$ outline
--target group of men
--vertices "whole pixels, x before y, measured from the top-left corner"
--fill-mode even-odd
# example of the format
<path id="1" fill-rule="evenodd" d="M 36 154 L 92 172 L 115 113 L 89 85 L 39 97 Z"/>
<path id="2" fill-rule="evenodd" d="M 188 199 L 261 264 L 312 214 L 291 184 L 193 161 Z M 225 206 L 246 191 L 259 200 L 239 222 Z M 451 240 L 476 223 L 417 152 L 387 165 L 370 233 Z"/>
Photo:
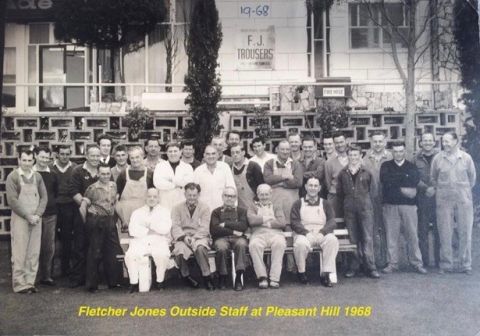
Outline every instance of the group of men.
<path id="1" fill-rule="evenodd" d="M 228 281 L 227 258 L 232 250 L 235 265 L 234 290 L 243 290 L 242 278 L 250 255 L 260 288 L 279 288 L 287 240 L 284 231 L 292 231 L 293 255 L 286 255 L 286 270 L 296 272 L 300 283 L 307 283 L 306 258 L 314 248 L 320 248 L 321 284 L 332 287 L 330 274 L 335 272 L 339 243 L 333 232 L 337 218 L 343 218 L 351 241 L 357 245 L 357 252 L 348 258 L 345 277 L 353 277 L 362 270 L 369 277 L 380 278 L 379 269 L 386 274 L 399 270 L 399 247 L 401 232 L 405 238 L 409 262 L 415 271 L 424 274 L 430 263 L 429 230 L 434 232 L 434 261 L 440 273 L 459 271 L 471 274 L 471 241 L 473 221 L 472 187 L 475 183 L 475 166 L 470 156 L 459 148 L 459 141 L 455 133 L 446 133 L 442 138 L 443 150 L 439 153 L 433 133 L 424 133 L 419 142 L 421 149 L 411 162 L 407 160 L 404 143 L 393 143 L 387 151 L 384 133 L 374 133 L 371 137 L 371 148 L 363 157 L 360 147 L 348 146 L 345 135 L 337 133 L 323 139 L 323 153 L 318 152 L 316 139 L 293 134 L 277 144 L 276 155 L 267 152 L 263 138 L 253 138 L 250 147 L 254 155 L 250 158 L 241 142 L 239 133 L 229 131 L 227 138 L 215 137 L 205 149 L 202 162 L 196 160 L 193 143 L 170 143 L 166 145 L 166 159 L 162 158 L 159 141 L 151 138 L 143 147 L 118 145 L 111 156 L 112 140 L 104 136 L 87 149 L 85 162 L 78 166 L 70 161 L 71 150 L 68 146 L 60 147 L 52 165 L 49 148 L 37 148 L 34 153 L 23 150 L 19 155 L 19 168 L 8 175 L 6 186 L 8 203 L 11 208 L 12 280 L 14 292 L 35 294 L 37 280 L 41 285 L 54 286 L 53 265 L 56 231 L 61 243 L 61 273 L 69 276 L 71 287 L 84 286 L 91 292 L 98 291 L 99 265 L 102 261 L 108 288 L 119 288 L 122 280 L 122 266 L 115 257 L 123 252 L 118 236 L 130 236 L 129 247 L 125 254 L 132 292 L 138 290 L 140 269 L 153 258 L 156 268 L 155 289 L 165 288 L 165 272 L 171 265 L 171 254 L 185 283 L 196 288 L 200 283 L 190 274 L 189 261 L 192 257 L 198 263 L 206 289 L 225 288 Z M 209 261 L 209 250 L 214 250 L 218 280 L 215 284 Z M 458 236 L 458 268 L 454 264 L 453 239 Z M 268 273 L 263 256 L 266 249 L 271 250 L 271 263 Z"/>

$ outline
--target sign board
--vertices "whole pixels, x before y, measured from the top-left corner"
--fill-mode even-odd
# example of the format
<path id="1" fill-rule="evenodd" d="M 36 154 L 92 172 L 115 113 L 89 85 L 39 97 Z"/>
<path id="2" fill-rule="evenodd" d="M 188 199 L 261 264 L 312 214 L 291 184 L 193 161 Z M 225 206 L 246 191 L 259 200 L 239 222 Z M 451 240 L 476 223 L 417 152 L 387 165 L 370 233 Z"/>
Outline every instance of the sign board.
<path id="1" fill-rule="evenodd" d="M 46 22 L 53 20 L 53 14 L 52 10 L 54 1 L 65 1 L 63 0 L 7 0 L 7 4 L 6 19 L 7 22 L 18 22 L 20 23 L 37 22 L 41 21 Z"/>
<path id="2" fill-rule="evenodd" d="M 323 97 L 344 97 L 345 95 L 345 88 L 343 87 L 323 87 Z"/>
<path id="3" fill-rule="evenodd" d="M 274 70 L 275 50 L 275 28 L 272 24 L 271 26 L 256 27 L 254 26 L 247 28 L 246 27 L 238 28 L 236 42 L 236 58 L 237 70 Z"/>

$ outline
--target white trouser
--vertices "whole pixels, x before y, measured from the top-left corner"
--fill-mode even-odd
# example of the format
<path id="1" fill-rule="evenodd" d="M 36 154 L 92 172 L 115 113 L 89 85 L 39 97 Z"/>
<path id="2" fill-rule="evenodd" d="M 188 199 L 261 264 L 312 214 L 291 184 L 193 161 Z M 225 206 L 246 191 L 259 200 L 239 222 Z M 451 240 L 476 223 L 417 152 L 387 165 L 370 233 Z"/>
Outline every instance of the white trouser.
<path id="1" fill-rule="evenodd" d="M 157 282 L 163 282 L 165 277 L 165 273 L 170 263 L 170 254 L 169 245 L 167 241 L 163 239 L 155 237 L 152 238 L 148 237 L 143 238 L 134 238 L 130 241 L 130 245 L 125 255 L 125 263 L 127 267 L 131 284 L 138 284 L 139 280 L 139 274 L 142 268 L 148 267 L 149 260 L 149 256 L 152 256 L 156 266 L 156 270 Z"/>
<path id="2" fill-rule="evenodd" d="M 320 271 L 324 273 L 336 273 L 336 266 L 335 262 L 339 247 L 338 240 L 334 234 L 330 233 L 324 236 L 322 233 L 310 233 L 306 235 L 296 235 L 294 238 L 294 254 L 298 270 L 301 273 L 305 272 L 306 264 L 306 258 L 315 246 L 321 248 L 322 252 L 320 255 L 320 264 L 322 268 Z"/>

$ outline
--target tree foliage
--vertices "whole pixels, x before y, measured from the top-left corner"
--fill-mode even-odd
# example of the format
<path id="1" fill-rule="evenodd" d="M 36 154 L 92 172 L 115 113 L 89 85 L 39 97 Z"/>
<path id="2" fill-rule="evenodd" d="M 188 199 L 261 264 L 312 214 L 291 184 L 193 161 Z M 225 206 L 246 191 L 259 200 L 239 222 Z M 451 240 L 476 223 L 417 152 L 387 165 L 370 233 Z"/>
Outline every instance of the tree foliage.
<path id="1" fill-rule="evenodd" d="M 188 112 L 192 119 L 190 124 L 185 131 L 185 137 L 194 140 L 198 155 L 202 153 L 204 148 L 211 140 L 214 134 L 220 130 L 217 104 L 221 97 L 220 77 L 217 73 L 218 60 L 218 54 L 222 39 L 221 23 L 219 23 L 218 12 L 215 4 L 215 0 L 205 0 L 197 3 L 193 11 L 187 47 L 187 54 L 189 58 L 188 65 L 188 72 L 185 78 L 185 82 L 186 86 L 185 90 L 188 94 L 184 102 L 190 106 Z"/>
<path id="2" fill-rule="evenodd" d="M 465 123 L 466 134 L 463 140 L 463 145 L 472 156 L 477 165 L 477 176 L 480 172 L 480 104 L 480 49 L 479 34 L 478 15 L 475 9 L 477 5 L 475 1 L 468 2 L 463 0 L 457 0 L 454 7 L 455 17 L 455 28 L 454 32 L 458 53 L 462 80 L 461 81 L 462 85 L 466 90 L 462 97 L 466 110 L 468 116 Z"/>
<path id="3" fill-rule="evenodd" d="M 155 29 L 157 23 L 163 21 L 166 15 L 166 9 L 163 1 L 153 0 L 67 0 L 67 1 L 54 1 L 55 28 L 54 32 L 57 39 L 68 42 L 75 42 L 82 45 L 92 46 L 104 49 L 118 48 L 144 40 L 145 35 Z"/>
<path id="4" fill-rule="evenodd" d="M 317 124 L 320 128 L 322 132 L 322 137 L 327 137 L 331 136 L 334 132 L 340 129 L 348 127 L 348 118 L 345 104 L 333 99 L 326 99 L 317 108 Z"/>

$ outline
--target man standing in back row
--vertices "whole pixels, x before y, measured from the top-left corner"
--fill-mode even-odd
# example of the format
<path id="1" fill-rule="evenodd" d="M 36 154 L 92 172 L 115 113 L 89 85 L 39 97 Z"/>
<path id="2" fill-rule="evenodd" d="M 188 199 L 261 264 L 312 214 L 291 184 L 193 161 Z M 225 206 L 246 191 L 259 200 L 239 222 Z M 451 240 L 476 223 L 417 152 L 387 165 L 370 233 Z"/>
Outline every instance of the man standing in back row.
<path id="1" fill-rule="evenodd" d="M 400 142 L 393 144 L 393 159 L 382 164 L 380 171 L 380 181 L 383 187 L 383 207 L 384 221 L 386 224 L 386 230 L 388 257 L 388 266 L 381 271 L 386 274 L 398 271 L 399 255 L 399 238 L 402 231 L 408 246 L 408 260 L 416 272 L 422 274 L 428 273 L 424 268 L 418 242 L 417 225 L 416 190 L 418 184 L 420 180 L 418 171 L 415 165 L 405 159 L 405 144 Z"/>
<path id="2" fill-rule="evenodd" d="M 452 244 L 452 240 L 454 225 L 454 220 L 456 220 L 459 239 L 458 242 L 458 252 L 460 265 L 458 271 L 466 273 L 468 275 L 472 275 L 472 258 L 471 253 L 473 218 L 473 209 L 472 194 L 471 190 L 475 184 L 476 180 L 476 172 L 474 163 L 470 155 L 459 149 L 459 140 L 457 134 L 452 132 L 447 132 L 442 138 L 443 150 L 432 160 L 431 176 L 433 184 L 436 188 L 436 193 L 437 221 L 440 239 L 440 273 L 442 273 L 454 271 Z"/>

